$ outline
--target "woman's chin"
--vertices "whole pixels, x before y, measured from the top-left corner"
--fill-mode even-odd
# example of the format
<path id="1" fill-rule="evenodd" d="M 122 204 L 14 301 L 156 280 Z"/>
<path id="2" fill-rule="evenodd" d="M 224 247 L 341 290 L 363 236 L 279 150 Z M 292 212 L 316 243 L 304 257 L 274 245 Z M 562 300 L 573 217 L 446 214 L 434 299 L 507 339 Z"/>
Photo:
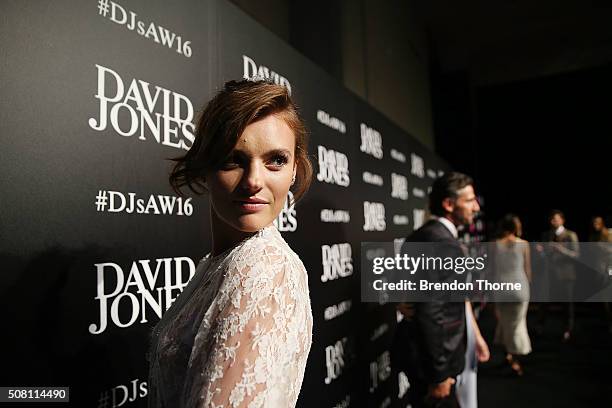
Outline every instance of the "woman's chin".
<path id="1" fill-rule="evenodd" d="M 244 215 L 238 218 L 236 228 L 243 232 L 256 232 L 264 228 L 272 223 L 274 219 L 268 219 L 268 217 L 262 217 L 258 215 L 252 214 L 247 214 L 249 215 Z"/>

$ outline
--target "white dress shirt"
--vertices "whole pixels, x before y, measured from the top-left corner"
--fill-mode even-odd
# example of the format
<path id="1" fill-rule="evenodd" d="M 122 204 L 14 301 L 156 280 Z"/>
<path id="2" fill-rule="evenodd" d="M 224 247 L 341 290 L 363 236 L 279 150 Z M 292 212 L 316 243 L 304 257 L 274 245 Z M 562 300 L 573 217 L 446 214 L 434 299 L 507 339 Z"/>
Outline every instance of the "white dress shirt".
<path id="1" fill-rule="evenodd" d="M 455 225 L 448 218 L 442 217 L 435 217 L 435 219 L 441 223 L 450 231 L 454 238 L 458 239 L 458 231 Z"/>

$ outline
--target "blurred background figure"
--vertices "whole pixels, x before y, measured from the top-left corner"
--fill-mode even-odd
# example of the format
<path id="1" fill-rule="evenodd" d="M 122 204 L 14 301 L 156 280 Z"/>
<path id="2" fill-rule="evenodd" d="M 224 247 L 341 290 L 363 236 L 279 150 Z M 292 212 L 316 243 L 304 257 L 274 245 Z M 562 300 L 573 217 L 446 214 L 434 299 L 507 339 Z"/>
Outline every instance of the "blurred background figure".
<path id="1" fill-rule="evenodd" d="M 605 224 L 604 220 L 602 216 L 594 216 L 591 221 L 588 242 L 612 242 L 612 235 Z"/>
<path id="2" fill-rule="evenodd" d="M 524 371 L 519 357 L 529 354 L 532 350 L 526 320 L 529 302 L 531 275 L 530 252 L 528 242 L 520 238 L 522 234 L 522 225 L 517 215 L 508 214 L 499 221 L 499 237 L 495 243 L 495 273 L 497 282 L 519 282 L 524 290 L 504 292 L 503 297 L 496 305 L 497 317 L 497 323 L 494 342 L 503 346 L 506 352 L 506 359 L 515 375 L 522 376 Z"/>
<path id="3" fill-rule="evenodd" d="M 550 242 L 546 252 L 551 277 L 560 291 L 557 295 L 564 300 L 566 307 L 566 322 L 563 334 L 563 341 L 569 341 L 572 335 L 575 323 L 574 303 L 573 303 L 576 274 L 574 260 L 579 255 L 577 234 L 569 229 L 565 228 L 565 217 L 562 211 L 558 210 L 551 210 L 549 217 L 550 229 L 543 234 L 542 242 Z M 541 307 L 540 324 L 544 325 L 546 307 Z"/>
<path id="4" fill-rule="evenodd" d="M 594 216 L 591 220 L 588 241 L 591 242 L 596 242 L 604 244 L 612 243 L 612 235 L 605 224 L 604 220 L 602 216 Z M 601 267 L 606 271 L 612 266 L 612 257 L 610 253 L 611 247 L 610 245 L 603 245 L 598 252 L 599 252 L 602 260 Z M 612 334 L 612 309 L 609 302 L 603 302 L 609 334 Z"/>

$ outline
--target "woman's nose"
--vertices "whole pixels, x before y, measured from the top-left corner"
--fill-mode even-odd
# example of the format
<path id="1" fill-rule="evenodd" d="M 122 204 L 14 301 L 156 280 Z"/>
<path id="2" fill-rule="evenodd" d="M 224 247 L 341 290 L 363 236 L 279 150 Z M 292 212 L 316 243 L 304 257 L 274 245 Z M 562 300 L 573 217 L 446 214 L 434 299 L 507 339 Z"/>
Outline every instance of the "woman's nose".
<path id="1" fill-rule="evenodd" d="M 251 162 L 246 168 L 242 180 L 242 187 L 246 190 L 250 192 L 256 192 L 262 189 L 263 185 L 263 170 L 259 164 L 255 162 Z"/>

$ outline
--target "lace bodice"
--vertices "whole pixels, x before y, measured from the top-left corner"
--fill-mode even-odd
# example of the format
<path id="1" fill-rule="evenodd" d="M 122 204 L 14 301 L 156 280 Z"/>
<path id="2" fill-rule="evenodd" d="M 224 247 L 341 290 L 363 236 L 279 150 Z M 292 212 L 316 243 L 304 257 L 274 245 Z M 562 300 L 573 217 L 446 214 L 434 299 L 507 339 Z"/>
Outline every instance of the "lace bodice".
<path id="1" fill-rule="evenodd" d="M 149 407 L 181 408 L 260 407 L 294 407 L 298 396 L 312 339 L 312 316 L 306 271 L 298 256 L 291 250 L 274 226 L 269 226 L 243 241 L 232 249 L 215 257 L 206 256 L 199 264 L 194 277 L 154 329 L 150 353 Z"/>

